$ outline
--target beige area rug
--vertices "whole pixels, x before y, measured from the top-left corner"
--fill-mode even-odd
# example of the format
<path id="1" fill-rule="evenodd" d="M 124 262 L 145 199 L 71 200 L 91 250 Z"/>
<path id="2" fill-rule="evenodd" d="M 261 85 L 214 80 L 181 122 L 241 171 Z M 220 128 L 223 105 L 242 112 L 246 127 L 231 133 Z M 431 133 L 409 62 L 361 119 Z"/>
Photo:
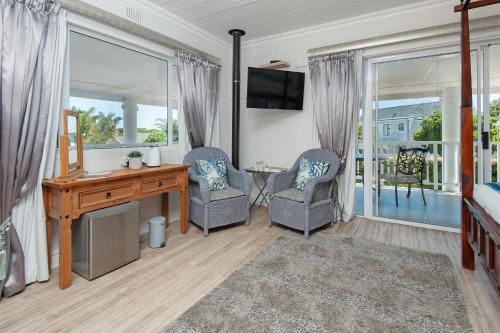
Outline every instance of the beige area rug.
<path id="1" fill-rule="evenodd" d="M 248 263 L 229 277 L 175 321 L 163 329 L 163 333 L 252 332 L 420 332 L 473 332 L 466 311 L 463 295 L 459 288 L 452 264 L 447 256 L 364 240 L 356 240 L 330 235 L 314 234 L 309 241 L 296 233 L 288 232 L 272 242 Z"/>

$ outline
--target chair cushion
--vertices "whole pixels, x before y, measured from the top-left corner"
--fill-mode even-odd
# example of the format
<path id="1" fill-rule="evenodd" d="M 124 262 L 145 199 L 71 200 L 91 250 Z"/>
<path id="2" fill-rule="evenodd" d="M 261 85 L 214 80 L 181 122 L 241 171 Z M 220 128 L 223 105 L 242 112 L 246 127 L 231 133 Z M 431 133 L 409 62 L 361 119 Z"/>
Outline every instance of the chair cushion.
<path id="1" fill-rule="evenodd" d="M 236 197 L 244 196 L 245 194 L 241 190 L 234 188 L 230 187 L 228 188 L 210 192 L 210 201 L 214 201 L 223 200 Z"/>
<path id="2" fill-rule="evenodd" d="M 229 185 L 227 174 L 226 160 L 223 157 L 218 159 L 210 160 L 197 160 L 196 163 L 199 175 L 207 179 L 209 184 L 209 191 L 216 191 L 230 188 Z"/>
<path id="3" fill-rule="evenodd" d="M 392 174 L 384 174 L 386 175 L 381 175 L 381 179 L 383 179 L 392 183 L 407 184 L 415 184 L 420 183 L 420 179 L 419 176 L 414 175 L 396 174 L 398 175 Z"/>
<path id="4" fill-rule="evenodd" d="M 293 188 L 303 191 L 308 180 L 315 178 L 319 178 L 325 175 L 328 171 L 330 164 L 329 162 L 323 162 L 315 160 L 301 159 L 299 166 L 299 171 L 298 169 L 297 175 L 293 183 Z"/>
<path id="5" fill-rule="evenodd" d="M 273 195 L 277 197 L 294 201 L 299 202 L 304 202 L 304 198 L 305 194 L 303 190 L 299 190 L 294 188 L 289 188 L 291 189 L 284 190 Z"/>

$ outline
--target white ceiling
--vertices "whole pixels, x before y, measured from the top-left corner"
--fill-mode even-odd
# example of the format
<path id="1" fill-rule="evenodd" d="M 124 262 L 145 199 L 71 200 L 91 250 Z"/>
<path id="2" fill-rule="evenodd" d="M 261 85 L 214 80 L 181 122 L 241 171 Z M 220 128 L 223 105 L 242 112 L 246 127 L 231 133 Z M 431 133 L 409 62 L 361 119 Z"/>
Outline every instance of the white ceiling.
<path id="1" fill-rule="evenodd" d="M 200 28 L 224 40 L 231 40 L 227 31 L 234 28 L 244 29 L 247 33 L 246 40 L 268 36 L 348 18 L 406 5 L 414 4 L 426 0 L 271 0 L 149 0 L 175 15 Z"/>

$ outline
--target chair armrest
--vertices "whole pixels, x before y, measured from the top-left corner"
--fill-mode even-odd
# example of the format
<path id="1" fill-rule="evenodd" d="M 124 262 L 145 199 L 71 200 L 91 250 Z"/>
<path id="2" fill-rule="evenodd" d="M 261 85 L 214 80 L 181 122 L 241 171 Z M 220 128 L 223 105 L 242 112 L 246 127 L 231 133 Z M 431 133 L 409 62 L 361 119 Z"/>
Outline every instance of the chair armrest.
<path id="1" fill-rule="evenodd" d="M 232 165 L 228 164 L 227 170 L 228 172 L 228 178 L 230 186 L 240 190 L 245 193 L 245 195 L 249 196 L 251 192 L 252 188 L 252 179 L 251 175 L 244 171 L 235 169 Z"/>
<path id="2" fill-rule="evenodd" d="M 294 180 L 296 176 L 296 171 L 292 169 L 284 172 L 274 173 L 270 175 L 267 181 L 267 187 L 270 194 L 278 193 L 279 192 L 291 188 Z"/>
<path id="3" fill-rule="evenodd" d="M 309 179 L 305 185 L 304 192 L 304 204 L 308 205 L 312 204 L 314 199 L 314 194 L 319 191 L 322 192 L 319 198 L 316 199 L 323 200 L 328 199 L 328 196 L 331 196 L 331 183 L 334 179 L 335 175 L 333 177 L 331 176 L 322 177 L 313 179 Z"/>
<path id="4" fill-rule="evenodd" d="M 210 202 L 210 193 L 208 180 L 198 175 L 191 169 L 189 169 L 188 174 L 189 175 L 190 187 L 195 187 L 191 189 L 192 195 L 196 196 L 198 193 L 198 191 L 202 201 L 205 204 Z"/>

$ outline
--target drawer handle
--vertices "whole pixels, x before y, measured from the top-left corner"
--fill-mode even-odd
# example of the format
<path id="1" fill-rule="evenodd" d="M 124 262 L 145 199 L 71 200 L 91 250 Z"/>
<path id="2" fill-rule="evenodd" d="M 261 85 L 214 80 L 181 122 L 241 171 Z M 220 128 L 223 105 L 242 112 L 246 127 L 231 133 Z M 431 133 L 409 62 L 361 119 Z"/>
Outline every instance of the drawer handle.
<path id="1" fill-rule="evenodd" d="M 159 187 L 162 187 L 163 186 L 163 182 L 160 181 L 159 183 Z"/>
<path id="2" fill-rule="evenodd" d="M 106 194 L 106 198 L 109 199 L 110 199 L 112 195 L 111 196 L 111 192 L 107 192 Z"/>

